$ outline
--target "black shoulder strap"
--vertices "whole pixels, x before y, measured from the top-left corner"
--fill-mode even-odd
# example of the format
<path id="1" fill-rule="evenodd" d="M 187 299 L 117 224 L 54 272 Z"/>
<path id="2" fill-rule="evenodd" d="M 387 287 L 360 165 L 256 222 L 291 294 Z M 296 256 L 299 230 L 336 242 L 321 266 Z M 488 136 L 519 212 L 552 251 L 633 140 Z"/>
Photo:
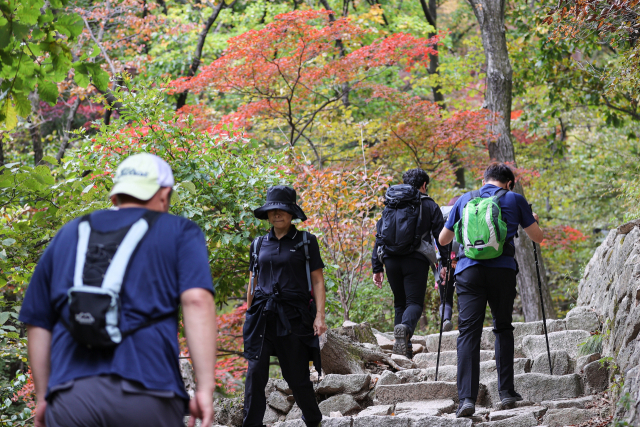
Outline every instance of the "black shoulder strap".
<path id="1" fill-rule="evenodd" d="M 255 285 L 256 277 L 259 272 L 259 268 L 258 263 L 259 252 L 265 236 L 258 236 L 254 241 L 254 251 L 252 255 L 254 260 L 252 272 L 253 272 L 251 279 L 250 288 L 250 294 L 253 295 L 255 291 Z"/>
<path id="2" fill-rule="evenodd" d="M 497 200 L 499 201 L 499 199 L 503 197 L 503 196 L 509 192 L 509 190 L 505 189 L 500 189 L 495 193 L 493 197 Z"/>
<path id="3" fill-rule="evenodd" d="M 468 200 L 472 200 L 479 197 L 482 197 L 481 194 L 480 190 L 475 190 L 470 192 L 470 199 Z"/>
<path id="4" fill-rule="evenodd" d="M 305 253 L 306 263 L 306 271 L 308 283 L 309 292 L 311 293 L 312 287 L 310 272 L 310 259 L 308 247 L 309 245 L 308 232 L 304 231 L 303 234 L 303 244 Z"/>

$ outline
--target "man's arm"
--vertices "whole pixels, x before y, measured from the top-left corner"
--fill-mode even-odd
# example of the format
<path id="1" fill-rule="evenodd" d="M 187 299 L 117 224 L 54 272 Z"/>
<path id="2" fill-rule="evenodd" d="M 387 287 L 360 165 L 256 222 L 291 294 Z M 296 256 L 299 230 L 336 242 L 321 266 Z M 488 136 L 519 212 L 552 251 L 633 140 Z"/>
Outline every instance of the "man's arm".
<path id="1" fill-rule="evenodd" d="M 322 335 L 327 329 L 325 318 L 325 307 L 326 293 L 323 273 L 323 269 L 318 269 L 311 272 L 311 278 L 314 294 L 314 298 L 317 310 L 316 317 L 314 323 L 314 333 L 318 336 Z"/>
<path id="2" fill-rule="evenodd" d="M 538 222 L 538 215 L 534 213 L 532 214 L 536 220 L 533 224 L 526 228 L 524 230 L 531 240 L 537 243 L 541 243 L 544 239 L 543 232 L 539 226 Z"/>
<path id="3" fill-rule="evenodd" d="M 251 306 L 253 298 L 252 291 L 252 286 L 253 272 L 250 272 L 249 281 L 247 287 L 247 308 L 248 310 Z"/>
<path id="4" fill-rule="evenodd" d="M 452 242 L 453 238 L 455 237 L 455 233 L 451 230 L 447 229 L 449 228 L 444 227 L 440 233 L 439 238 L 438 236 L 438 241 L 440 245 L 445 246 Z"/>
<path id="5" fill-rule="evenodd" d="M 215 303 L 213 296 L 210 291 L 202 288 L 191 288 L 181 293 L 181 302 L 183 309 L 184 324 L 189 351 L 192 360 L 197 381 L 197 388 L 195 396 L 190 403 L 190 409 L 191 415 L 188 427 L 193 427 L 197 418 L 202 419 L 202 425 L 211 425 L 213 421 L 213 394 L 215 390 L 215 374 L 216 352 L 217 329 Z"/>
<path id="6" fill-rule="evenodd" d="M 46 408 L 45 394 L 46 395 L 50 373 L 50 358 L 52 333 L 48 330 L 37 326 L 27 325 L 27 342 L 29 362 L 35 387 L 37 406 L 37 414 L 35 422 L 35 426 L 45 426 L 44 421 L 44 415 Z"/>

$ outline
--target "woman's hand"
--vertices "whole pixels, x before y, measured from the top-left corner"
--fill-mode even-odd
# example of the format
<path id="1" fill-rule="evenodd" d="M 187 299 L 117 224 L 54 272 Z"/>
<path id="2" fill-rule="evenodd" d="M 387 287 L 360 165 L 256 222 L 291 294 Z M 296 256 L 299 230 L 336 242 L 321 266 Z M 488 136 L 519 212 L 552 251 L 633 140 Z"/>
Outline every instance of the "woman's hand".
<path id="1" fill-rule="evenodd" d="M 313 326 L 314 330 L 314 335 L 319 336 L 323 334 L 327 331 L 328 328 L 326 324 L 325 318 L 323 314 L 318 313 L 316 316 Z"/>
<path id="2" fill-rule="evenodd" d="M 384 279 L 384 272 L 377 272 L 379 273 L 374 273 L 373 278 L 374 284 L 380 289 L 382 288 L 382 284 Z"/>

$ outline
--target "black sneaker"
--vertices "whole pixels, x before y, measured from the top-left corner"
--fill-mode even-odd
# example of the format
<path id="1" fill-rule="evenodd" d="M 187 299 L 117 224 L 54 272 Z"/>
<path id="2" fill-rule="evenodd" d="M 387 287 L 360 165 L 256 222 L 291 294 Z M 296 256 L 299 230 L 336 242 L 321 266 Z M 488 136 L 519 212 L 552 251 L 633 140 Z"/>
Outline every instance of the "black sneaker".
<path id="1" fill-rule="evenodd" d="M 395 342 L 393 348 L 393 353 L 401 355 L 406 357 L 409 344 L 410 346 L 409 335 L 409 327 L 403 324 L 399 324 L 394 327 L 394 334 Z"/>
<path id="2" fill-rule="evenodd" d="M 518 401 L 522 401 L 523 399 L 521 395 L 513 390 L 503 390 L 499 391 L 499 396 L 501 400 L 502 409 L 512 407 Z"/>
<path id="3" fill-rule="evenodd" d="M 464 401 L 460 402 L 458 410 L 456 412 L 456 418 L 471 416 L 475 413 L 475 402 L 471 399 L 469 398 L 465 398 Z"/>
<path id="4" fill-rule="evenodd" d="M 447 332 L 452 331 L 453 327 L 453 325 L 450 319 L 445 319 L 443 323 L 443 332 Z"/>

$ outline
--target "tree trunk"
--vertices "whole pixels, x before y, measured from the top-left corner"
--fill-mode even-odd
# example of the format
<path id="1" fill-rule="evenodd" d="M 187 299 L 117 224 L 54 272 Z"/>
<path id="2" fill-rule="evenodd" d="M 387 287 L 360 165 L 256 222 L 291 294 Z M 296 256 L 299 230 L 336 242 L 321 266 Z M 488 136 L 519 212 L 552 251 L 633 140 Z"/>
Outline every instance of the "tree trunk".
<path id="1" fill-rule="evenodd" d="M 384 363 L 397 370 L 404 370 L 378 347 L 370 345 L 366 346 L 351 339 L 335 330 L 328 330 L 325 335 L 326 339 L 321 346 L 322 369 L 324 374 L 339 374 L 343 375 L 352 374 L 361 374 L 367 372 L 366 367 L 366 363 Z"/>
<path id="2" fill-rule="evenodd" d="M 220 0 L 219 5 L 215 8 L 205 24 L 205 25 L 200 34 L 192 62 L 188 71 L 187 77 L 194 77 L 200 65 L 204 44 L 208 34 L 214 22 L 215 22 L 221 11 L 225 6 L 225 0 Z M 188 91 L 184 91 L 179 94 L 176 103 L 176 111 L 183 107 L 186 103 Z"/>
<path id="3" fill-rule="evenodd" d="M 473 9 L 481 30 L 483 46 L 485 52 L 487 72 L 487 84 L 483 108 L 491 111 L 491 125 L 492 139 L 488 144 L 490 158 L 497 161 L 510 163 L 516 167 L 514 148 L 511 138 L 510 125 L 512 97 L 512 69 L 510 63 L 506 41 L 504 16 L 505 0 L 468 0 Z M 516 258 L 519 264 L 518 285 L 526 322 L 542 319 L 539 301 L 537 278 L 532 243 L 522 230 L 519 234 L 520 238 L 515 240 Z M 542 257 L 539 256 L 544 303 L 548 318 L 555 318 L 555 313 L 547 283 Z M 522 187 L 519 183 L 514 190 L 524 195 Z"/>
<path id="4" fill-rule="evenodd" d="M 429 0 L 428 5 L 425 0 L 420 0 L 424 15 L 429 24 L 433 26 L 434 32 L 427 35 L 431 37 L 435 35 L 437 30 L 437 7 L 436 0 Z M 434 74 L 438 74 L 439 58 L 438 54 L 429 54 L 429 62 L 428 73 L 432 75 Z M 444 107 L 444 98 L 441 92 L 441 87 L 437 85 L 432 88 L 434 102 L 438 103 Z M 433 46 L 434 50 L 438 51 L 438 45 Z"/>
<path id="5" fill-rule="evenodd" d="M 62 140 L 57 154 L 56 156 L 56 160 L 61 161 L 69 144 L 71 127 L 80 103 L 80 98 L 81 97 L 77 96 L 70 108 L 66 121 L 64 125 L 63 134 Z"/>
<path id="6" fill-rule="evenodd" d="M 39 104 L 40 100 L 36 91 L 32 91 L 29 95 L 32 107 L 32 111 L 29 128 L 30 137 L 31 137 L 34 155 L 34 165 L 37 166 L 41 161 L 43 157 L 43 148 L 42 139 L 40 131 Z"/>

